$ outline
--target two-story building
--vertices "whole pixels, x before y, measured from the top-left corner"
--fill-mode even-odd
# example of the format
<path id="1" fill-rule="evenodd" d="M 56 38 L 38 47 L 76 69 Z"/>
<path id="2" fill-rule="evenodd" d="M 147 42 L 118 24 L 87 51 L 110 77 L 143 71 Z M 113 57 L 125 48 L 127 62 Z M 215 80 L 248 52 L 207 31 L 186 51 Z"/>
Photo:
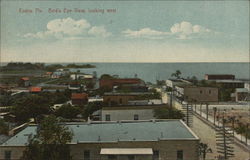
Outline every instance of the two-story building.
<path id="1" fill-rule="evenodd" d="M 71 151 L 72 159 L 75 160 L 199 160 L 199 155 L 198 151 L 199 143 L 199 138 L 193 133 L 191 129 L 180 120 L 151 120 L 147 121 L 127 121 L 105 122 L 72 123 L 65 124 L 73 133 L 73 138 L 69 144 Z M 20 132 L 8 140 L 0 146 L 0 159 L 16 160 L 20 159 L 24 151 L 28 144 L 29 137 L 36 134 L 37 125 L 30 125 Z"/>
<path id="2" fill-rule="evenodd" d="M 175 87 L 176 89 L 176 96 L 187 102 L 218 102 L 218 88 L 214 87 L 204 87 L 185 85 L 180 85 Z"/>

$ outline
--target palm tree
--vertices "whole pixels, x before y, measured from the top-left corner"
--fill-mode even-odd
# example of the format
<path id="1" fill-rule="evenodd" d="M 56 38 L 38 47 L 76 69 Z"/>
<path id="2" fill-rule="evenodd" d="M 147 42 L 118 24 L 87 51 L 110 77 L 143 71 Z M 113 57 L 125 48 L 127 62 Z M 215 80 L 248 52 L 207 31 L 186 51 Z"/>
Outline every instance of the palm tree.
<path id="1" fill-rule="evenodd" d="M 180 70 L 176 70 L 176 72 L 171 74 L 171 77 L 176 77 L 176 79 L 180 79 L 180 75 L 182 74 Z"/>
<path id="2" fill-rule="evenodd" d="M 208 153 L 212 153 L 212 149 L 208 147 L 208 145 L 204 143 L 200 143 L 199 146 L 199 151 L 200 157 L 202 154 L 202 159 L 205 160 L 207 152 Z"/>
<path id="3" fill-rule="evenodd" d="M 242 134 L 246 133 L 245 132 L 245 127 L 243 123 L 241 122 L 239 122 L 237 128 L 236 129 L 236 133 L 241 135 L 241 142 L 242 140 Z"/>

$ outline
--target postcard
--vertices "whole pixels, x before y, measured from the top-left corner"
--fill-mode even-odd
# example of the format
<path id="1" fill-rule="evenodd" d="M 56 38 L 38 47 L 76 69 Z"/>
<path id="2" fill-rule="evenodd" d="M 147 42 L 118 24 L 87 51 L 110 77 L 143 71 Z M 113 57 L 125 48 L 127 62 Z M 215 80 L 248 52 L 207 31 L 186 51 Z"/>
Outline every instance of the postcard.
<path id="1" fill-rule="evenodd" d="M 0 103 L 0 159 L 32 159 L 115 160 L 249 160 L 250 130 L 249 107 L 250 102 L 249 1 L 224 0 L 220 1 L 180 1 L 153 1 L 149 0 L 131 1 L 82 1 L 2 0 L 1 4 Z"/>

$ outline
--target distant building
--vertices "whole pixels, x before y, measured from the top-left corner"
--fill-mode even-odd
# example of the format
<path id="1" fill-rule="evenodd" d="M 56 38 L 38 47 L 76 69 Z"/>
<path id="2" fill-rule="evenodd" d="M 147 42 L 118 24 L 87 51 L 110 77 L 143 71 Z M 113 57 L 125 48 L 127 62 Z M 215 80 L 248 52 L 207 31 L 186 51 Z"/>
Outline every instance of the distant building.
<path id="1" fill-rule="evenodd" d="M 69 71 L 66 71 L 62 69 L 58 69 L 54 72 L 53 73 L 51 76 L 51 78 L 55 78 L 56 80 L 56 78 L 60 78 L 69 74 Z"/>
<path id="2" fill-rule="evenodd" d="M 78 73 L 76 74 L 71 74 L 70 77 L 72 80 L 77 80 L 86 79 L 91 80 L 95 77 L 93 75 L 89 74 L 84 74 Z"/>
<path id="3" fill-rule="evenodd" d="M 72 157 L 73 160 L 128 160 L 161 160 L 165 159 L 174 160 L 199 160 L 199 138 L 194 134 L 190 128 L 185 125 L 181 120 L 152 120 L 150 121 L 130 121 L 108 122 L 70 123 L 65 125 L 73 132 L 73 139 L 69 144 Z M 16 135 L 11 138 L 1 145 L 0 146 L 0 159 L 7 159 L 11 160 L 20 159 L 24 151 L 27 146 L 30 135 L 35 135 L 37 130 L 37 125 L 30 125 Z"/>
<path id="4" fill-rule="evenodd" d="M 240 88 L 244 88 L 244 86 L 245 82 L 241 80 L 217 80 L 215 81 L 217 84 L 221 84 L 223 88 L 228 88 L 233 89 Z"/>
<path id="5" fill-rule="evenodd" d="M 148 87 L 144 84 L 121 84 L 117 86 L 115 86 L 114 85 L 113 90 L 118 92 L 122 91 L 129 92 L 146 92 L 148 91 Z"/>
<path id="6" fill-rule="evenodd" d="M 81 82 L 75 81 L 71 82 L 70 82 L 68 86 L 68 89 L 72 91 L 78 92 L 82 90 L 84 90 L 84 86 L 81 84 L 79 83 Z"/>
<path id="7" fill-rule="evenodd" d="M 133 105 L 121 106 L 103 107 L 101 111 L 101 120 L 104 121 L 111 121 L 128 120 L 147 120 L 154 119 L 154 109 L 163 108 L 168 107 L 165 105 L 150 105 L 146 104 L 148 105 Z"/>
<path id="8" fill-rule="evenodd" d="M 88 103 L 88 94 L 84 93 L 72 93 L 71 97 L 72 105 L 83 105 Z"/>
<path id="9" fill-rule="evenodd" d="M 42 87 L 30 87 L 29 90 L 30 93 L 38 93 L 42 91 Z"/>
<path id="10" fill-rule="evenodd" d="M 167 78 L 166 83 L 167 88 L 173 88 L 178 85 L 192 85 L 192 83 L 188 81 L 181 79 L 168 79 Z"/>
<path id="11" fill-rule="evenodd" d="M 18 85 L 21 87 L 29 87 L 31 84 L 30 79 L 28 77 L 24 77 L 20 79 Z"/>
<path id="12" fill-rule="evenodd" d="M 137 100 L 138 97 L 146 94 L 152 94 L 149 92 L 132 92 L 124 93 L 110 92 L 106 92 L 105 94 L 104 92 L 103 98 L 103 102 L 108 105 L 128 105 L 129 103 L 129 101 L 136 100 Z"/>
<path id="13" fill-rule="evenodd" d="M 206 87 L 188 86 L 176 86 L 176 93 L 175 91 L 176 96 L 180 98 L 185 101 L 190 102 L 196 101 L 197 102 L 218 102 L 218 88 L 212 87 Z"/>
<path id="14" fill-rule="evenodd" d="M 250 91 L 246 88 L 236 88 L 235 92 L 234 96 L 235 94 L 235 100 L 236 102 L 243 101 L 250 101 Z"/>
<path id="15" fill-rule="evenodd" d="M 205 74 L 205 80 L 234 80 L 235 79 L 235 75 L 229 74 Z"/>
<path id="16" fill-rule="evenodd" d="M 46 72 L 44 76 L 45 77 L 51 78 L 53 74 L 53 72 Z"/>
<path id="17" fill-rule="evenodd" d="M 118 86 L 128 84 L 144 84 L 144 83 L 141 79 L 135 78 L 128 78 L 120 79 L 116 78 L 118 79 L 101 79 L 99 82 L 99 84 L 100 88 L 104 88 L 113 89 L 114 86 Z"/>
<path id="18" fill-rule="evenodd" d="M 249 92 L 250 90 L 250 82 L 245 82 L 244 84 L 244 88 L 246 88 Z"/>

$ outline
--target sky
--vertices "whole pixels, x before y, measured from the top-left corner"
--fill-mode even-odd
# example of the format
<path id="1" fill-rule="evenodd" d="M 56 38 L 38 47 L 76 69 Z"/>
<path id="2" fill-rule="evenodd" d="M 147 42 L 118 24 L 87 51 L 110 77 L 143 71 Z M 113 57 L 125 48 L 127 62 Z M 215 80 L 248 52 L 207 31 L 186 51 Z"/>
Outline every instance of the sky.
<path id="1" fill-rule="evenodd" d="M 104 2 L 100 1 L 26 1 L 19 1 L 1 1 L 1 62 L 114 62 L 249 62 L 249 1 L 108 1 Z"/>

